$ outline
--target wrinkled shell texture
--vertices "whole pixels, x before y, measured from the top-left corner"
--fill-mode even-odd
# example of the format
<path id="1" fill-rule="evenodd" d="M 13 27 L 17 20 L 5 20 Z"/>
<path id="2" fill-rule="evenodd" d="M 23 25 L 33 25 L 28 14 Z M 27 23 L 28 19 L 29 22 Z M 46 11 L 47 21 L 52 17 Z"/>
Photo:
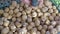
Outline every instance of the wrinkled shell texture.
<path id="1" fill-rule="evenodd" d="M 42 5 L 39 5 L 35 7 L 27 5 L 27 4 L 21 2 L 19 5 L 16 1 L 15 2 L 14 0 L 10 6 L 5 8 L 4 10 L 0 9 L 0 34 L 60 34 L 60 14 L 57 9 L 55 5 L 54 7 L 52 4 L 49 0 L 43 0 L 44 1 Z M 26 0 L 25 0 L 25 1 L 29 2 Z M 41 1 L 42 1 L 42 0 L 38 0 Z"/>

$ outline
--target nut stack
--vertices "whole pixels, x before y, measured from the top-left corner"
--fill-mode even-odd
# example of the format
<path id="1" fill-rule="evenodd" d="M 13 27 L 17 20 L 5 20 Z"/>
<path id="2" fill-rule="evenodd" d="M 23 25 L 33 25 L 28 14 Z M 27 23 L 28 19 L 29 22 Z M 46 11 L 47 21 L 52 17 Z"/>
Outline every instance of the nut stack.
<path id="1" fill-rule="evenodd" d="M 13 1 L 12 4 L 13 5 L 11 5 L 7 8 L 4 10 L 0 10 L 0 33 L 3 34 L 58 34 L 60 31 L 60 13 L 58 13 L 58 11 L 55 6 L 52 6 L 52 3 L 48 0 L 44 0 L 44 4 L 42 6 L 32 7 L 27 5 L 23 3 L 19 4 L 18 5 L 16 1 Z"/>

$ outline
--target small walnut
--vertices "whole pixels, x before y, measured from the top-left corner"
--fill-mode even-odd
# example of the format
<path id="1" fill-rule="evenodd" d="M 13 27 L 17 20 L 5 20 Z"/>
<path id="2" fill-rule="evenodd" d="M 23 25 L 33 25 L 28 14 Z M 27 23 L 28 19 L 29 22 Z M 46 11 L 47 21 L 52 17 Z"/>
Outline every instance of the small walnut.
<path id="1" fill-rule="evenodd" d="M 51 25 L 55 26 L 57 24 L 56 21 L 53 21 L 52 20 Z"/>
<path id="2" fill-rule="evenodd" d="M 55 11 L 56 7 L 56 6 L 52 6 L 52 7 Z"/>
<path id="3" fill-rule="evenodd" d="M 17 2 L 16 1 L 12 1 L 12 6 L 16 7 L 17 6 Z"/>
<path id="4" fill-rule="evenodd" d="M 50 25 L 50 20 L 46 20 L 45 24 L 48 25 Z"/>
<path id="5" fill-rule="evenodd" d="M 22 25 L 21 23 L 17 22 L 15 22 L 16 27 L 20 28 Z"/>
<path id="6" fill-rule="evenodd" d="M 13 10 L 15 7 L 11 5 L 9 7 L 10 10 Z"/>
<path id="7" fill-rule="evenodd" d="M 14 13 L 18 13 L 19 11 L 19 9 L 17 7 L 15 10 L 14 8 Z"/>
<path id="8" fill-rule="evenodd" d="M 16 15 L 16 17 L 20 17 L 21 15 L 21 13 L 19 11 Z"/>
<path id="9" fill-rule="evenodd" d="M 59 25 L 56 27 L 58 32 L 60 32 L 60 25 Z"/>
<path id="10" fill-rule="evenodd" d="M 41 34 L 40 31 L 37 31 L 37 34 Z"/>
<path id="11" fill-rule="evenodd" d="M 32 12 L 32 17 L 37 17 L 37 13 L 36 12 Z"/>
<path id="12" fill-rule="evenodd" d="M 3 20 L 4 19 L 0 18 L 0 25 L 3 25 Z"/>
<path id="13" fill-rule="evenodd" d="M 53 13 L 54 12 L 53 9 L 49 9 L 48 11 L 49 13 Z"/>
<path id="14" fill-rule="evenodd" d="M 10 22 L 7 20 L 5 21 L 4 21 L 3 25 L 7 27 L 8 27 L 8 26 Z"/>
<path id="15" fill-rule="evenodd" d="M 12 15 L 10 15 L 6 18 L 9 19 L 13 18 L 12 17 Z"/>
<path id="16" fill-rule="evenodd" d="M 43 13 L 42 12 L 38 12 L 37 15 L 39 17 L 43 15 Z"/>
<path id="17" fill-rule="evenodd" d="M 46 30 L 42 29 L 41 32 L 41 34 L 45 34 L 46 32 Z"/>
<path id="18" fill-rule="evenodd" d="M 12 21 L 15 22 L 16 20 L 15 16 L 14 18 L 13 16 Z"/>
<path id="19" fill-rule="evenodd" d="M 9 27 L 5 27 L 7 28 L 2 29 L 1 34 L 7 34 L 9 31 Z"/>
<path id="20" fill-rule="evenodd" d="M 5 12 L 2 10 L 0 10 L 0 14 L 3 14 Z"/>
<path id="21" fill-rule="evenodd" d="M 42 28 L 42 25 L 40 25 L 36 28 L 39 30 L 43 29 Z"/>
<path id="22" fill-rule="evenodd" d="M 22 21 L 25 21 L 27 19 L 27 15 L 22 15 Z"/>
<path id="23" fill-rule="evenodd" d="M 47 12 L 48 11 L 48 7 L 44 7 L 43 9 L 42 7 L 42 12 Z"/>
<path id="24" fill-rule="evenodd" d="M 9 10 L 9 14 L 12 15 L 13 15 L 13 10 Z"/>
<path id="25" fill-rule="evenodd" d="M 5 8 L 5 12 L 9 12 L 9 8 Z"/>
<path id="26" fill-rule="evenodd" d="M 12 32 L 15 32 L 16 31 L 16 27 L 13 23 L 10 25 L 9 26 Z"/>
<path id="27" fill-rule="evenodd" d="M 4 18 L 5 17 L 8 17 L 10 15 L 7 13 L 3 13 Z"/>
<path id="28" fill-rule="evenodd" d="M 51 31 L 51 34 L 57 34 L 57 31 L 54 27 Z"/>
<path id="29" fill-rule="evenodd" d="M 24 26 L 23 28 L 19 30 L 19 34 L 27 34 L 27 30 Z"/>

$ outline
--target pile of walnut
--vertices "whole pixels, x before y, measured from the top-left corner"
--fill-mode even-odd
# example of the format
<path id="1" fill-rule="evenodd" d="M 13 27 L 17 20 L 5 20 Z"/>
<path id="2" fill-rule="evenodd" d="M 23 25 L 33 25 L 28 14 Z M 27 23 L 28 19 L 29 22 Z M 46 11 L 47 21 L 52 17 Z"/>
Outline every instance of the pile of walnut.
<path id="1" fill-rule="evenodd" d="M 17 4 L 17 2 L 15 1 L 12 2 L 12 6 L 11 4 L 10 7 L 9 7 L 4 10 L 0 10 L 0 33 L 3 34 L 58 34 L 56 33 L 60 32 L 60 13 L 58 13 L 58 11 L 54 5 L 53 7 L 51 2 L 47 0 L 48 1 L 44 1 L 44 4 L 42 6 L 32 7 L 22 3 L 21 4 Z"/>

